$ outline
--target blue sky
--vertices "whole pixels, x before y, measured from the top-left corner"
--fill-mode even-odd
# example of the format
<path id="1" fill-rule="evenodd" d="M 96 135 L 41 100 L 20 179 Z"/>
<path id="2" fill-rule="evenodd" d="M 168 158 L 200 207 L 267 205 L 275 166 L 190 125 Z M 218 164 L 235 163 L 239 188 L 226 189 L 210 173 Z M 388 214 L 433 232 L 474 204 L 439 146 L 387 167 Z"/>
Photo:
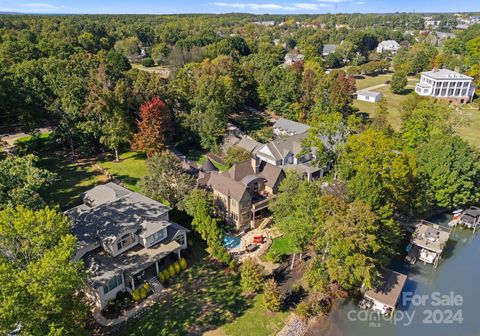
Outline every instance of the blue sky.
<path id="1" fill-rule="evenodd" d="M 445 12 L 468 11 L 480 11 L 480 0 L 461 0 L 457 1 L 449 0 L 292 0 L 190 0 L 68 0 L 0 0 L 0 11 L 10 11 L 30 13 L 85 13 L 89 14 L 102 13 L 116 14 L 120 13 L 133 14 L 161 14 L 184 13 L 221 13 L 236 12 L 260 14 L 265 13 L 278 14 L 360 12 L 413 12 Z"/>

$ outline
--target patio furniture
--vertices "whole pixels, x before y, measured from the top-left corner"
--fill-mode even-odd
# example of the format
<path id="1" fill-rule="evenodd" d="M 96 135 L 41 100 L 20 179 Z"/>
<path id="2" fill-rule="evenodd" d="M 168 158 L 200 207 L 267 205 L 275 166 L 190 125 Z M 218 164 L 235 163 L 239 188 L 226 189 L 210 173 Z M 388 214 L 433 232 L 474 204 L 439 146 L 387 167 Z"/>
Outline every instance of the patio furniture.
<path id="1" fill-rule="evenodd" d="M 253 239 L 253 243 L 258 244 L 259 244 L 263 243 L 264 237 L 262 236 L 254 236 Z"/>
<path id="2" fill-rule="evenodd" d="M 259 247 L 255 244 L 250 244 L 246 247 L 246 251 L 248 252 L 252 252 L 254 251 Z"/>

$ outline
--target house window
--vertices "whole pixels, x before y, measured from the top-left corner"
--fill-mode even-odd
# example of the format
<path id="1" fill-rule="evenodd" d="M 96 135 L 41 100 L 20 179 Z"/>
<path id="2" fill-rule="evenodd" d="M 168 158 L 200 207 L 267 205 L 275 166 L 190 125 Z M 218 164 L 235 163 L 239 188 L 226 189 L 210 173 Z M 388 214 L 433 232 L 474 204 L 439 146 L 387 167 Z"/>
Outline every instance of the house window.
<path id="1" fill-rule="evenodd" d="M 108 293 L 122 284 L 123 284 L 123 280 L 122 275 L 117 275 L 112 279 L 105 285 L 103 287 L 104 294 Z"/>
<path id="2" fill-rule="evenodd" d="M 179 244 L 183 246 L 185 243 L 185 238 L 184 234 L 180 234 L 180 235 L 176 240 Z"/>
<path id="3" fill-rule="evenodd" d="M 164 230 L 159 230 L 161 231 L 156 232 L 150 236 L 148 237 L 149 245 L 151 245 L 155 244 L 155 243 L 160 241 L 164 238 L 165 234 L 164 235 Z"/>
<path id="4" fill-rule="evenodd" d="M 135 242 L 135 238 L 132 232 L 121 237 L 117 244 L 117 249 L 120 250 L 134 243 Z"/>

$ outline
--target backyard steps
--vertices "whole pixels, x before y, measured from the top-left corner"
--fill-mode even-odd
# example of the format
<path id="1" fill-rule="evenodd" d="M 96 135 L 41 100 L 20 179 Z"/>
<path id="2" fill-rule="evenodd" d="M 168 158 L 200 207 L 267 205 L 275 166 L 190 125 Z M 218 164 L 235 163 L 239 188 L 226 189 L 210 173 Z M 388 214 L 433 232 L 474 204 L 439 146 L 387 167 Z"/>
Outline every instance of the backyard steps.
<path id="1" fill-rule="evenodd" d="M 149 278 L 148 282 L 153 292 L 161 291 L 161 290 L 163 287 L 161 283 L 160 282 L 157 277 L 154 277 L 150 279 Z"/>

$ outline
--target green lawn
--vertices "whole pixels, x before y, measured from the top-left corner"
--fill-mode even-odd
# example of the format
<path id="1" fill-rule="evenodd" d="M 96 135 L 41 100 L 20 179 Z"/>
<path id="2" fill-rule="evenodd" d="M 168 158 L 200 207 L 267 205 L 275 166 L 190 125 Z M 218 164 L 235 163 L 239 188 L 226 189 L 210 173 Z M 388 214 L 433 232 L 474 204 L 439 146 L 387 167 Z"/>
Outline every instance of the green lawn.
<path id="1" fill-rule="evenodd" d="M 283 326 L 283 325 L 290 312 L 267 313 L 262 309 L 263 295 L 258 295 L 253 299 L 248 299 L 242 294 L 239 275 L 210 260 L 205 250 L 205 245 L 195 238 L 190 237 L 190 253 L 194 261 L 191 267 L 179 275 L 160 301 L 141 317 L 128 323 L 121 335 L 163 335 L 200 335 L 205 333 L 213 335 L 237 335 L 266 336 L 275 335 Z"/>
<path id="2" fill-rule="evenodd" d="M 286 236 L 282 236 L 277 238 L 273 239 L 271 247 L 270 246 L 269 251 L 275 251 L 280 254 L 286 255 L 290 255 L 296 252 L 294 246 L 289 237 Z"/>
<path id="3" fill-rule="evenodd" d="M 478 102 L 471 105 L 463 105 L 459 112 L 465 117 L 465 125 L 458 130 L 458 134 L 464 139 L 468 141 L 475 146 L 480 147 L 480 112 L 477 106 Z M 403 101 L 407 99 L 408 94 L 397 95 L 392 93 L 388 84 L 387 86 L 374 90 L 383 93 L 388 103 L 388 120 L 395 130 L 399 130 L 401 126 L 401 112 L 400 112 Z M 372 117 L 376 115 L 377 104 L 356 100 L 355 99 L 353 105 L 358 108 L 360 112 L 366 113 Z M 415 80 L 413 79 L 409 79 L 409 85 L 407 89 L 411 94 L 415 94 L 412 90 Z"/>
<path id="4" fill-rule="evenodd" d="M 175 282 L 156 305 L 138 319 L 129 323 L 122 335 L 200 335 L 206 331 L 216 329 L 227 323 L 233 322 L 236 317 L 244 314 L 251 304 L 251 300 L 247 300 L 241 293 L 240 280 L 238 275 L 209 260 L 205 252 L 205 245 L 192 238 L 193 245 L 191 253 L 195 260 L 192 266 L 176 278 Z"/>
<path id="5" fill-rule="evenodd" d="M 465 125 L 458 130 L 458 134 L 463 138 L 476 146 L 480 149 L 480 111 L 478 108 L 478 101 L 472 106 L 467 105 L 462 107 L 461 113 L 465 116 L 466 122 L 465 120 Z"/>
<path id="6" fill-rule="evenodd" d="M 135 64 L 131 64 L 132 68 L 151 73 L 155 73 L 160 75 L 163 78 L 168 78 L 170 73 L 170 71 L 167 67 L 163 66 L 160 66 L 146 67 L 140 64 L 136 64 L 135 62 Z"/>
<path id="7" fill-rule="evenodd" d="M 361 90 L 369 87 L 377 85 L 382 84 L 386 81 L 391 80 L 392 75 L 390 74 L 380 74 L 382 75 L 372 76 L 366 76 L 365 75 L 363 79 L 356 79 L 356 86 L 357 90 Z"/>
<path id="8" fill-rule="evenodd" d="M 50 186 L 40 191 L 41 195 L 48 204 L 53 206 L 57 204 L 64 210 L 68 209 L 81 203 L 80 194 L 100 183 L 106 182 L 106 176 L 93 170 L 91 160 L 80 160 L 72 161 L 70 157 L 65 155 L 60 152 L 56 152 L 48 155 L 42 155 L 39 162 L 39 166 L 57 174 L 57 180 Z"/>
<path id="9" fill-rule="evenodd" d="M 375 92 L 379 92 L 384 94 L 385 99 L 387 99 L 388 105 L 388 119 L 390 123 L 394 129 L 399 130 L 401 125 L 401 120 L 400 109 L 403 101 L 407 98 L 408 94 L 404 94 L 400 95 L 395 94 L 390 91 L 390 86 L 388 85 L 381 88 L 375 90 Z M 353 105 L 358 108 L 360 112 L 366 113 L 373 117 L 376 115 L 377 104 L 363 101 L 355 100 Z"/>
<path id="10" fill-rule="evenodd" d="M 249 335 L 264 336 L 275 335 L 282 329 L 289 314 L 290 313 L 285 311 L 274 313 L 266 313 L 262 306 L 263 302 L 263 293 L 254 297 L 253 306 L 246 311 L 244 315 L 239 317 L 233 322 L 224 326 L 219 330 L 224 334 L 230 336 L 240 336 Z"/>
<path id="11" fill-rule="evenodd" d="M 136 192 L 140 191 L 139 183 L 142 178 L 146 175 L 147 171 L 145 163 L 145 157 L 141 154 L 134 152 L 128 152 L 120 155 L 120 162 L 115 162 L 111 157 L 105 158 L 102 162 L 98 163 L 111 174 L 118 178 L 124 183 L 126 187 Z"/>

